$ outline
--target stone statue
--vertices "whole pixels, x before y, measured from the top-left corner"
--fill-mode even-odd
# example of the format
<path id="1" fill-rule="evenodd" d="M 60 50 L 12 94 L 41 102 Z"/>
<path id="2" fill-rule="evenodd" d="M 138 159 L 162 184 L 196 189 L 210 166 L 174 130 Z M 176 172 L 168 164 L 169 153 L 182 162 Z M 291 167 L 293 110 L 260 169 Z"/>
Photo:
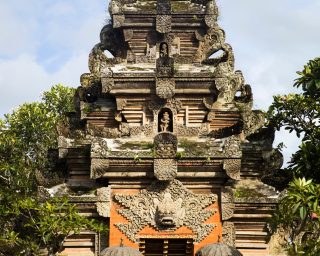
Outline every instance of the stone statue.
<path id="1" fill-rule="evenodd" d="M 160 129 L 161 127 L 161 132 L 168 132 L 170 120 L 169 114 L 168 112 L 164 112 L 163 116 L 161 120 Z"/>
<path id="2" fill-rule="evenodd" d="M 168 45 L 166 43 L 162 43 L 160 46 L 160 57 L 168 57 L 169 53 L 168 52 Z"/>

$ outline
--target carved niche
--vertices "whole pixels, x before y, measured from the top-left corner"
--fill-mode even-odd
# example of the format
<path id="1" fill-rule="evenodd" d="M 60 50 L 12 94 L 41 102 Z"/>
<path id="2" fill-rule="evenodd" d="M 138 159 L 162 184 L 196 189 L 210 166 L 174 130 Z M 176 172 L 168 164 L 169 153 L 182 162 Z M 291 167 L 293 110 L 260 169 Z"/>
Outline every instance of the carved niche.
<path id="1" fill-rule="evenodd" d="M 116 223 L 115 226 L 133 242 L 137 242 L 137 234 L 145 227 L 149 225 L 159 231 L 173 231 L 182 226 L 186 226 L 192 230 L 196 236 L 195 242 L 199 243 L 201 241 L 210 234 L 215 227 L 215 224 L 206 224 L 205 221 L 217 212 L 213 209 L 205 209 L 209 206 L 216 202 L 217 196 L 212 194 L 208 195 L 198 194 L 193 193 L 184 187 L 182 183 L 177 180 L 173 180 L 169 182 L 156 181 L 136 195 L 115 195 L 114 200 L 124 208 L 118 210 L 118 213 L 128 220 L 129 223 Z"/>
<path id="2" fill-rule="evenodd" d="M 164 114 L 163 111 L 168 111 L 169 115 L 171 114 L 170 119 L 172 126 L 172 127 L 168 129 L 172 132 L 175 132 L 177 129 L 177 123 L 176 119 L 177 117 L 177 113 L 182 109 L 182 105 L 181 101 L 178 100 L 173 98 L 165 100 L 164 100 L 157 98 L 153 98 L 148 104 L 147 106 L 149 110 L 153 112 L 154 120 L 153 125 L 153 129 L 154 133 L 162 132 L 161 131 L 161 127 L 160 127 L 162 116 L 160 116 Z"/>
<path id="3" fill-rule="evenodd" d="M 110 217 L 111 196 L 111 188 L 109 187 L 103 187 L 98 189 L 97 190 L 97 200 L 96 204 L 97 208 L 97 211 L 100 216 L 108 218 L 109 217 Z"/>

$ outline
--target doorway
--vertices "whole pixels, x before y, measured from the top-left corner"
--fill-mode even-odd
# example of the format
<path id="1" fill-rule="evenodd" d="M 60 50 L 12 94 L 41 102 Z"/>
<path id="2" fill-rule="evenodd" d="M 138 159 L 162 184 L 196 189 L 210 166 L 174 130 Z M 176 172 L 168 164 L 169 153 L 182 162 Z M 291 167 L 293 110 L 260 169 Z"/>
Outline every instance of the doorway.
<path id="1" fill-rule="evenodd" d="M 139 249 L 141 253 L 145 256 L 193 256 L 193 240 L 191 239 L 140 239 Z"/>

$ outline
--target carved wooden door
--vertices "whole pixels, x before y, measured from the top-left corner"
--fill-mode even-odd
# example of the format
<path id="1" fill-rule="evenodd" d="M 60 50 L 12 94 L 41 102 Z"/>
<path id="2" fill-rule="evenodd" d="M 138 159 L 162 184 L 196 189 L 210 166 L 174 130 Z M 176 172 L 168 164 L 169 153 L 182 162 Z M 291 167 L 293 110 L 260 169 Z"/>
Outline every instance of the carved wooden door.
<path id="1" fill-rule="evenodd" d="M 145 256 L 193 256 L 193 240 L 191 239 L 140 239 L 140 250 L 143 254 Z"/>

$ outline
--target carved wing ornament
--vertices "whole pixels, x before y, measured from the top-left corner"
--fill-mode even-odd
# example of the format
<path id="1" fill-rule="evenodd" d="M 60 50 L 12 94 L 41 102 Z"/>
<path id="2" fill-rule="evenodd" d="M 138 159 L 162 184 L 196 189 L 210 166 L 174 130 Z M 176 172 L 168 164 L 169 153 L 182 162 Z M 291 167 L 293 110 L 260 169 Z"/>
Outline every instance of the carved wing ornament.
<path id="1" fill-rule="evenodd" d="M 195 233 L 196 237 L 195 241 L 200 242 L 211 233 L 215 226 L 214 224 L 203 224 L 206 220 L 215 214 L 216 209 L 205 209 L 209 206 L 215 203 L 217 199 L 217 195 L 212 194 L 206 195 L 198 195 L 185 188 L 182 183 L 177 180 L 173 180 L 169 182 L 165 181 L 156 181 L 147 188 L 143 190 L 139 193 L 134 195 L 115 195 L 114 200 L 124 208 L 118 210 L 118 213 L 127 219 L 130 223 L 115 223 L 118 229 L 134 242 L 137 240 L 136 235 L 145 227 L 149 225 L 159 231 L 172 231 L 176 230 L 183 225 L 188 227 Z"/>

